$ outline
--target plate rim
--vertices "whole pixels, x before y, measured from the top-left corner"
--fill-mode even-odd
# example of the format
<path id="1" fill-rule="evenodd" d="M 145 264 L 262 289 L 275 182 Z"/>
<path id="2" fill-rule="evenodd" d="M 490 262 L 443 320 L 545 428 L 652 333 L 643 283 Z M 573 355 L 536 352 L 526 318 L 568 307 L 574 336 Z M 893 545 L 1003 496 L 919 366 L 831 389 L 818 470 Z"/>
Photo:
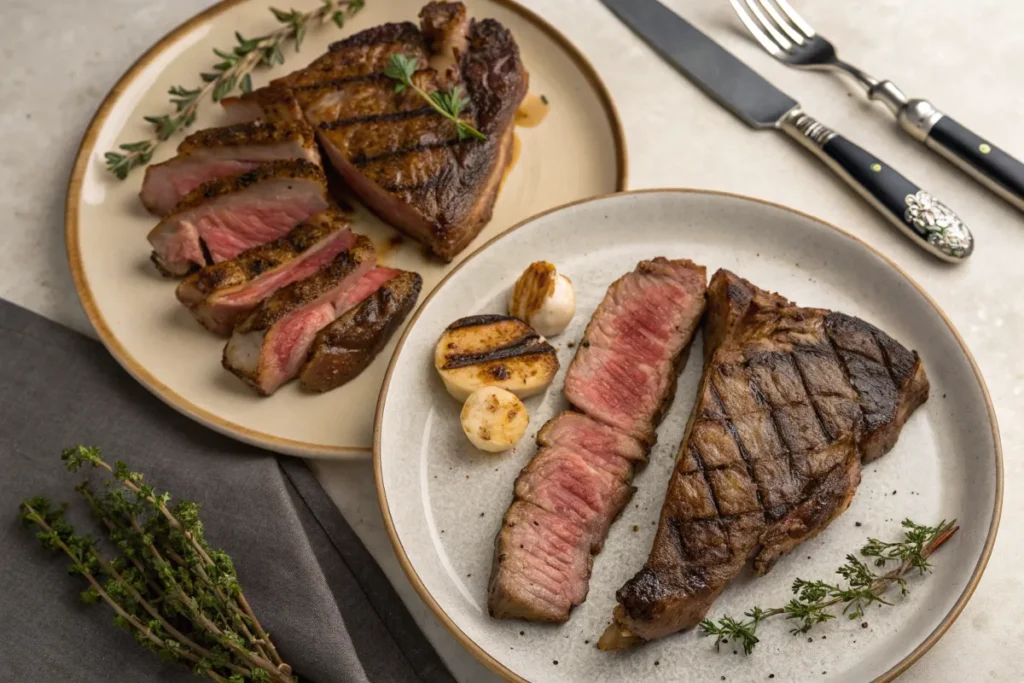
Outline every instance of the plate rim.
<path id="1" fill-rule="evenodd" d="M 161 382 L 143 365 L 132 356 L 107 324 L 97 305 L 82 265 L 79 241 L 79 212 L 83 181 L 89 164 L 93 162 L 96 141 L 111 112 L 125 90 L 151 62 L 200 25 L 237 6 L 254 0 L 222 0 L 216 4 L 184 21 L 162 37 L 133 62 L 107 93 L 91 119 L 77 149 L 65 196 L 65 215 L 64 226 L 65 250 L 75 289 L 88 319 L 100 340 L 118 363 L 139 383 L 173 409 L 215 431 L 248 444 L 294 456 L 341 459 L 363 458 L 372 452 L 372 448 L 348 446 L 328 446 L 277 436 L 246 427 L 199 406 Z M 611 128 L 616 152 L 616 188 L 619 193 L 628 187 L 628 153 L 623 123 L 609 90 L 592 63 L 571 40 L 544 18 L 514 0 L 486 0 L 518 14 L 550 38 L 563 49 L 597 94 Z"/>
<path id="2" fill-rule="evenodd" d="M 373 431 L 373 469 L 378 501 L 387 533 L 400 565 L 418 595 L 452 636 L 481 663 L 508 683 L 531 683 L 500 662 L 469 637 L 447 614 L 428 590 L 413 567 L 398 535 L 391 515 L 383 482 L 380 448 L 381 425 L 388 391 L 397 360 L 411 331 L 433 297 L 442 290 L 450 278 L 494 243 L 535 220 L 564 209 L 619 196 L 636 196 L 650 194 L 696 194 L 736 199 L 782 210 L 817 223 L 862 246 L 902 276 L 920 294 L 946 324 L 965 356 L 981 389 L 984 398 L 995 448 L 995 498 L 987 536 L 980 556 L 965 587 L 951 608 L 935 628 L 906 656 L 876 679 L 874 683 L 890 683 L 912 666 L 942 638 L 959 616 L 975 591 L 991 557 L 1000 522 L 1004 489 L 1003 453 L 997 417 L 989 390 L 977 362 L 955 325 L 929 293 L 908 273 L 881 252 L 857 236 L 823 219 L 776 202 L 731 192 L 696 188 L 678 188 L 664 187 L 615 192 L 575 201 L 542 212 L 523 220 L 500 233 L 477 249 L 447 274 L 427 296 L 406 327 L 389 362 L 378 399 Z"/>

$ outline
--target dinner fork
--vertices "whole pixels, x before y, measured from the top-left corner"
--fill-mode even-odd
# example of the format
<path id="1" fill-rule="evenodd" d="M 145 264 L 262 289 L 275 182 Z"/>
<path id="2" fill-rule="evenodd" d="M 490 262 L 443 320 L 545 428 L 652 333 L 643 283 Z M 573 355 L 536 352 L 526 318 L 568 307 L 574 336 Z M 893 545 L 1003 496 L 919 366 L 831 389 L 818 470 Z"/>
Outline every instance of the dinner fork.
<path id="1" fill-rule="evenodd" d="M 896 118 L 901 128 L 913 137 L 949 160 L 1019 209 L 1024 210 L 1024 164 L 940 111 L 927 100 L 909 98 L 891 81 L 877 79 L 849 63 L 840 60 L 833 44 L 815 31 L 785 0 L 729 0 L 745 27 L 765 50 L 784 63 L 797 68 L 833 71 L 847 74 L 865 87 L 869 99 L 883 102 Z"/>

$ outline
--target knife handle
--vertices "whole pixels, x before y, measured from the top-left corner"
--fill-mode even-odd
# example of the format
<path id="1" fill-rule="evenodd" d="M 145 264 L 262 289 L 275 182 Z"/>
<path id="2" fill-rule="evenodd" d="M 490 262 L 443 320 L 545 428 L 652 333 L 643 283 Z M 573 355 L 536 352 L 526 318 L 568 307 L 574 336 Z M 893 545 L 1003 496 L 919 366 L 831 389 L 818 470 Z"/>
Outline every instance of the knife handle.
<path id="1" fill-rule="evenodd" d="M 1024 163 L 979 136 L 936 108 L 929 101 L 918 99 L 909 99 L 890 81 L 883 81 L 869 89 L 869 97 L 874 100 L 882 101 L 896 116 L 901 127 L 915 138 L 952 162 L 984 185 L 1019 209 L 1024 210 Z"/>
<path id="2" fill-rule="evenodd" d="M 895 170 L 852 142 L 797 108 L 787 114 L 779 123 L 779 128 L 811 151 L 914 242 L 933 255 L 947 262 L 961 263 L 972 253 L 974 246 L 973 236 L 961 219 L 949 208 Z"/>

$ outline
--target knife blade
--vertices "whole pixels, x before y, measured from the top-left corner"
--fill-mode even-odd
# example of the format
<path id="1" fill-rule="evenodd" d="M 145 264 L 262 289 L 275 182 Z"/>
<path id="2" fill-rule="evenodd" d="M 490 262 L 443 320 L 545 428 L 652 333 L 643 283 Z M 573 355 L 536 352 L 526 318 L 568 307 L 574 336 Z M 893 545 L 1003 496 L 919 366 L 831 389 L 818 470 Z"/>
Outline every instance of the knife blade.
<path id="1" fill-rule="evenodd" d="M 929 253 L 945 261 L 959 264 L 974 251 L 974 238 L 964 222 L 944 204 L 871 154 L 804 112 L 797 101 L 777 88 L 698 29 L 657 0 L 601 0 L 616 16 L 660 55 L 714 100 L 756 130 L 779 130 L 798 142 L 825 163 L 898 229 Z"/>

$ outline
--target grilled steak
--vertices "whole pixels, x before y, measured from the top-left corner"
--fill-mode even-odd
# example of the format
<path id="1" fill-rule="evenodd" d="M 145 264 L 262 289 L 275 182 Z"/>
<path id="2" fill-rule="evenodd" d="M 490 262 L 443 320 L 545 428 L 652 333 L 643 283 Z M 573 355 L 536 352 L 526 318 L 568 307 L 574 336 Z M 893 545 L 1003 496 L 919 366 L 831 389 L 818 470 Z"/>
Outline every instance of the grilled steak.
<path id="1" fill-rule="evenodd" d="M 237 97 L 227 97 L 221 101 L 231 123 L 241 123 L 257 121 L 276 122 L 293 122 L 304 121 L 303 113 L 290 89 L 284 84 L 272 84 Z"/>
<path id="2" fill-rule="evenodd" d="M 310 350 L 308 359 L 301 371 L 300 380 L 304 389 L 321 392 L 331 390 L 348 382 L 364 370 L 381 351 L 415 305 L 422 286 L 422 278 L 415 272 L 399 271 L 394 277 L 318 333 Z"/>
<path id="3" fill-rule="evenodd" d="M 686 260 L 673 261 L 658 258 L 638 264 L 637 270 L 614 282 L 588 325 L 578 351 L 567 372 L 564 391 L 567 398 L 579 410 L 648 444 L 655 442 L 654 429 L 674 396 L 678 366 L 698 324 L 703 310 L 706 277 L 704 268 Z"/>
<path id="4" fill-rule="evenodd" d="M 211 181 L 193 189 L 149 234 L 148 238 L 154 250 L 151 258 L 164 275 L 182 276 L 199 267 L 233 258 L 245 250 L 277 239 L 310 216 L 328 208 L 323 170 L 306 160 L 271 161 L 235 178 Z"/>
<path id="5" fill-rule="evenodd" d="M 528 78 L 512 35 L 494 20 L 469 21 L 462 3 L 429 3 L 421 13 L 423 32 L 411 23 L 387 24 L 372 28 L 332 45 L 329 52 L 304 69 L 276 82 L 276 86 L 289 88 L 312 123 L 330 159 L 352 191 L 385 220 L 425 244 L 446 261 L 465 248 L 489 220 L 500 180 L 510 156 L 515 111 L 526 92 Z M 469 97 L 469 105 L 460 115 L 487 136 L 487 140 L 460 140 L 455 126 L 410 91 L 395 93 L 395 82 L 383 74 L 393 53 L 419 59 L 421 69 L 413 78 L 428 93 L 458 84 Z"/>
<path id="6" fill-rule="evenodd" d="M 352 248 L 340 254 L 329 264 L 310 277 L 282 288 L 266 299 L 244 320 L 236 327 L 224 350 L 223 365 L 262 395 L 270 395 L 284 383 L 296 376 L 307 357 L 310 346 L 317 332 L 376 289 L 395 273 L 389 269 L 372 269 L 375 261 L 375 251 L 369 239 L 360 235 Z M 380 273 L 378 277 L 365 277 Z"/>
<path id="7" fill-rule="evenodd" d="M 349 220 L 342 212 L 331 210 L 315 215 L 275 241 L 245 251 L 234 259 L 208 266 L 184 279 L 177 287 L 177 297 L 204 327 L 216 333 L 226 335 L 264 299 L 280 288 L 310 276 L 355 243 L 356 236 L 349 228 Z"/>
<path id="8" fill-rule="evenodd" d="M 593 555 L 600 551 L 611 524 L 631 498 L 635 489 L 631 485 L 635 464 L 644 462 L 664 403 L 670 401 L 681 358 L 694 333 L 704 309 L 704 268 L 687 261 L 671 261 L 660 258 L 641 262 L 635 270 L 613 283 L 595 312 L 567 374 L 565 393 L 584 413 L 566 411 L 547 423 L 538 434 L 539 451 L 516 479 L 513 501 L 495 541 L 495 555 L 489 586 L 489 611 L 493 617 L 553 621 L 566 621 L 573 606 L 582 603 L 587 594 Z M 624 387 L 624 379 L 618 370 L 620 360 L 642 370 L 636 386 Z"/>
<path id="9" fill-rule="evenodd" d="M 846 509 L 861 478 L 861 463 L 878 457 L 893 446 L 906 419 L 927 397 L 929 384 L 918 356 L 875 327 L 842 313 L 799 307 L 728 272 L 717 271 L 709 288 L 709 317 L 705 334 L 705 369 L 701 387 L 669 486 L 651 554 L 642 570 L 619 590 L 614 622 L 601 640 L 601 648 L 612 649 L 669 634 L 698 624 L 714 600 L 753 555 L 754 574 L 764 575 L 781 555 L 816 534 Z"/>
<path id="10" fill-rule="evenodd" d="M 178 155 L 165 162 L 147 167 L 140 198 L 148 210 L 161 216 L 167 214 L 190 192 L 203 183 L 222 178 L 230 178 L 255 169 L 265 162 L 281 159 L 304 159 L 319 166 L 320 158 L 314 133 L 308 125 L 301 121 L 294 123 L 265 123 L 257 122 L 203 130 L 188 136 L 178 148 Z"/>

